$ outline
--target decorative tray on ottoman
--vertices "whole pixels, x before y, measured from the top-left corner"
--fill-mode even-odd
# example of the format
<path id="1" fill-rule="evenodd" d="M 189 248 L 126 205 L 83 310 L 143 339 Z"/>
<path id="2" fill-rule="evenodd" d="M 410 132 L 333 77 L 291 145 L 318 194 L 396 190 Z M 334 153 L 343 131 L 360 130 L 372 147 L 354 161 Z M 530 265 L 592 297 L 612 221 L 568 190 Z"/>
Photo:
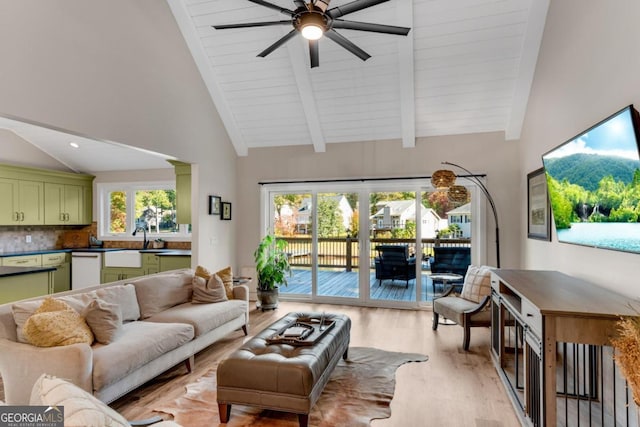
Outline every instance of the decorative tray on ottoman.
<path id="1" fill-rule="evenodd" d="M 325 335 L 331 329 L 335 326 L 335 320 L 325 319 L 298 318 L 281 328 L 274 334 L 266 339 L 267 344 L 287 344 L 297 346 L 308 346 L 312 345 Z"/>

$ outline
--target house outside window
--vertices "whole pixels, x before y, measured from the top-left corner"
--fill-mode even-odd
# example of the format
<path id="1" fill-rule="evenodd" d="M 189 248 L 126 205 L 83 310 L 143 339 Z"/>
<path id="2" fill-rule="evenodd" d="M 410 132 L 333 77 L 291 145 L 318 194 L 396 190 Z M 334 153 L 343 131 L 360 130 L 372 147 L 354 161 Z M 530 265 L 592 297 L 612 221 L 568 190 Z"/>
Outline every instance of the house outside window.
<path id="1" fill-rule="evenodd" d="M 176 200 L 175 183 L 169 182 L 151 182 L 147 183 L 101 183 L 97 184 L 99 217 L 99 238 L 118 240 L 133 240 L 137 238 L 132 236 L 133 231 L 140 228 L 146 230 L 148 238 L 153 239 L 161 238 L 169 240 L 179 236 L 181 241 L 186 237 L 190 237 L 189 225 L 181 226 L 176 223 Z"/>

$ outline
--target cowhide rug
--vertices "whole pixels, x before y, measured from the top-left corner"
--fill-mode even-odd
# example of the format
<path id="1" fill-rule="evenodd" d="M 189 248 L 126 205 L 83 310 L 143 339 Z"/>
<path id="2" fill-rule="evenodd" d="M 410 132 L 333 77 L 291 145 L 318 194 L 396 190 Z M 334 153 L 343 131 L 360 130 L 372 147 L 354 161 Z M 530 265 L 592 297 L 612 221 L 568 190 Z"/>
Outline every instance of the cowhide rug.
<path id="1" fill-rule="evenodd" d="M 309 424 L 314 427 L 359 426 L 369 426 L 372 419 L 388 418 L 391 414 L 390 405 L 395 390 L 395 372 L 398 367 L 409 362 L 421 362 L 429 360 L 427 356 L 419 354 L 392 352 L 366 347 L 350 347 L 348 361 L 341 359 L 334 371 L 321 396 L 310 414 Z M 205 375 L 186 387 L 186 394 L 174 401 L 160 404 L 153 410 L 173 415 L 174 421 L 185 427 L 208 427 L 220 424 L 216 397 L 216 366 L 213 366 Z M 259 426 L 298 427 L 298 415 L 237 405 L 232 405 L 230 421 L 226 425 L 230 427 Z"/>

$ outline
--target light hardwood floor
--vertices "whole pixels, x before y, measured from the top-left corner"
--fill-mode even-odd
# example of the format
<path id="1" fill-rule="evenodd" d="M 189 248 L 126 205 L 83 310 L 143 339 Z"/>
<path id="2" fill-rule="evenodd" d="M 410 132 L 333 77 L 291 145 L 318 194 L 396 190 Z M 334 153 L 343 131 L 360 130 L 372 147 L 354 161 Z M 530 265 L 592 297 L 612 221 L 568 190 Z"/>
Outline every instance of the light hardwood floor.
<path id="1" fill-rule="evenodd" d="M 351 346 L 368 346 L 394 351 L 414 352 L 428 354 L 429 362 L 408 364 L 398 369 L 395 395 L 391 405 L 392 415 L 390 419 L 373 421 L 372 426 L 378 427 L 399 426 L 447 426 L 510 427 L 519 425 L 518 420 L 490 359 L 489 350 L 489 328 L 476 328 L 472 330 L 471 347 L 469 352 L 462 351 L 462 327 L 441 325 L 436 332 L 431 330 L 431 311 L 419 311 L 281 302 L 278 310 L 265 312 L 252 310 L 249 337 L 238 331 L 196 355 L 195 370 L 189 375 L 181 364 L 157 380 L 140 388 L 111 405 L 129 419 L 146 418 L 157 414 L 152 409 L 156 400 L 174 398 L 183 394 L 184 386 L 203 374 L 212 362 L 222 358 L 251 336 L 290 311 L 321 311 L 346 313 L 352 319 Z"/>
<path id="2" fill-rule="evenodd" d="M 406 426 L 445 426 L 510 427 L 519 425 L 518 420 L 490 359 L 489 350 L 490 337 L 488 328 L 474 328 L 472 332 L 470 352 L 465 352 L 461 350 L 463 329 L 458 326 L 440 325 L 436 332 L 431 330 L 431 311 L 402 310 L 281 302 L 278 310 L 265 312 L 251 310 L 250 331 L 248 338 L 239 331 L 196 355 L 194 371 L 188 375 L 183 364 L 110 405 L 129 419 L 145 418 L 158 414 L 151 410 L 158 399 L 169 399 L 182 395 L 186 384 L 192 382 L 206 371 L 212 362 L 224 357 L 243 342 L 275 320 L 292 311 L 321 311 L 345 313 L 352 319 L 351 346 L 367 346 L 393 351 L 415 352 L 429 355 L 429 361 L 422 363 L 410 363 L 398 368 L 395 396 L 391 404 L 392 412 L 391 419 L 372 421 L 373 427 Z M 218 425 L 218 420 L 212 420 L 212 425 Z"/>

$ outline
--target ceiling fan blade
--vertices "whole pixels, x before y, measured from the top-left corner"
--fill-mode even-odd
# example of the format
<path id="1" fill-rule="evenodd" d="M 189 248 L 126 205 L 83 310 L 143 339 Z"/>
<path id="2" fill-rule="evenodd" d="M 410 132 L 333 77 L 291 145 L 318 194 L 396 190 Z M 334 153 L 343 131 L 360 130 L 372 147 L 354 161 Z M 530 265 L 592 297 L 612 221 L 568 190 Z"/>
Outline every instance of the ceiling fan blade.
<path id="1" fill-rule="evenodd" d="M 261 57 L 265 57 L 271 53 L 276 49 L 285 43 L 297 34 L 297 30 L 294 29 L 263 51 L 256 56 Z"/>
<path id="2" fill-rule="evenodd" d="M 240 28 L 259 27 L 269 26 L 284 25 L 288 24 L 291 25 L 291 20 L 283 20 L 281 21 L 271 21 L 248 23 L 230 24 L 220 25 L 216 25 L 212 26 L 217 30 L 226 29 Z"/>
<path id="3" fill-rule="evenodd" d="M 327 9 L 329 6 L 331 0 L 315 0 L 314 2 L 314 6 L 319 9 L 324 13 Z"/>
<path id="4" fill-rule="evenodd" d="M 325 36 L 332 40 L 336 43 L 352 53 L 357 56 L 364 61 L 370 58 L 371 56 L 353 43 L 332 29 L 330 29 L 324 33 Z"/>
<path id="5" fill-rule="evenodd" d="M 410 28 L 380 24 L 351 21 L 337 19 L 332 22 L 332 28 L 347 29 L 382 33 L 400 35 L 406 36 L 409 32 Z"/>
<path id="6" fill-rule="evenodd" d="M 295 14 L 294 12 L 290 10 L 268 2 L 261 0 L 247 0 L 249 1 L 256 4 L 272 9 L 276 10 L 284 14 L 286 14 L 293 17 Z"/>
<path id="7" fill-rule="evenodd" d="M 293 0 L 294 4 L 299 8 L 303 7 L 306 8 L 306 3 L 302 0 Z"/>
<path id="8" fill-rule="evenodd" d="M 335 19 L 347 14 L 351 13 L 371 7 L 390 0 L 355 0 L 355 1 L 348 3 L 345 5 L 335 7 L 326 12 L 331 18 Z"/>
<path id="9" fill-rule="evenodd" d="M 314 68 L 319 66 L 319 45 L 318 40 L 309 40 L 309 44 L 310 60 L 311 68 Z"/>

